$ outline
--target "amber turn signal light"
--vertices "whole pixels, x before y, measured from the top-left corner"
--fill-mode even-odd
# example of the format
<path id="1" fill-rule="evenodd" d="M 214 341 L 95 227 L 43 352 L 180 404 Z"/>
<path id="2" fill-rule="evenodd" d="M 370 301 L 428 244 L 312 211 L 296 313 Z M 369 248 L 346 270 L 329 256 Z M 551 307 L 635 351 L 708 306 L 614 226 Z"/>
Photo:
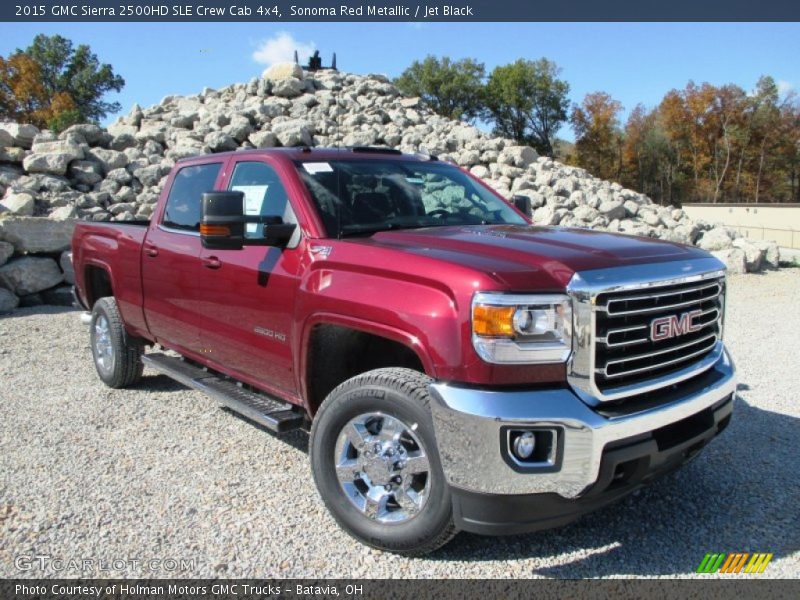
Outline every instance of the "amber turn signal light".
<path id="1" fill-rule="evenodd" d="M 513 337 L 514 333 L 513 324 L 513 316 L 517 307 L 511 306 L 474 305 L 473 310 L 473 332 L 477 335 L 481 336 L 504 337 Z"/>
<path id="2" fill-rule="evenodd" d="M 200 231 L 201 235 L 212 236 L 230 236 L 231 234 L 230 227 L 222 225 L 200 224 Z"/>

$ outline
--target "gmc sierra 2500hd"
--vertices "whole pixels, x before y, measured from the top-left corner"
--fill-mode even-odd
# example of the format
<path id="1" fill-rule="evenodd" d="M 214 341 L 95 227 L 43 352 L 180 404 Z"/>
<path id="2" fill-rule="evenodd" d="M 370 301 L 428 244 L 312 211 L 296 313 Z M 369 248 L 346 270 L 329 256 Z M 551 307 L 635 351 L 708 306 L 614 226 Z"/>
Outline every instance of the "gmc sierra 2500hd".
<path id="1" fill-rule="evenodd" d="M 210 395 L 229 408 L 277 432 L 310 427 L 310 462 L 319 494 L 340 525 L 363 543 L 398 553 L 422 554 L 440 547 L 460 530 L 501 535 L 557 526 L 619 498 L 689 460 L 729 423 L 735 390 L 734 367 L 722 343 L 726 275 L 722 263 L 696 247 L 579 229 L 533 227 L 518 202 L 508 202 L 464 170 L 436 159 L 373 148 L 322 149 L 288 148 L 216 154 L 179 161 L 173 168 L 149 222 L 78 223 L 73 240 L 77 300 L 87 311 L 94 360 L 100 379 L 115 389 L 136 383 L 146 365 Z M 147 346 L 170 351 L 144 353 Z"/>

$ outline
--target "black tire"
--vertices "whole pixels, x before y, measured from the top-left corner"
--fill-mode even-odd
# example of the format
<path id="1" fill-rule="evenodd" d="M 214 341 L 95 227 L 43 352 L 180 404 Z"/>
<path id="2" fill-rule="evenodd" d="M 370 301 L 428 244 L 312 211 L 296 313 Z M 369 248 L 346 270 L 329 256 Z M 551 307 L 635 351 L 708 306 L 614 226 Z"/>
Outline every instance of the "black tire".
<path id="1" fill-rule="evenodd" d="M 140 380 L 143 370 L 141 359 L 144 349 L 142 342 L 128 335 L 118 309 L 116 301 L 113 297 L 102 297 L 94 304 L 90 326 L 90 342 L 95 366 L 100 379 L 111 388 L 124 388 L 134 384 Z M 102 350 L 107 348 L 111 355 Z"/>
<path id="2" fill-rule="evenodd" d="M 409 556 L 418 556 L 432 552 L 448 542 L 458 533 L 453 521 L 451 495 L 442 470 L 438 454 L 429 404 L 430 400 L 428 389 L 431 379 L 423 374 L 410 369 L 398 368 L 385 368 L 371 371 L 350 379 L 333 390 L 322 404 L 313 422 L 310 440 L 310 454 L 313 476 L 319 492 L 326 506 L 342 528 L 359 541 L 379 549 Z M 416 514 L 400 523 L 384 523 L 372 519 L 358 509 L 347 496 L 336 474 L 335 456 L 337 440 L 347 424 L 360 415 L 377 412 L 390 416 L 407 424 L 415 424 L 414 433 L 424 447 L 429 466 L 425 479 L 430 478 L 427 499 Z"/>

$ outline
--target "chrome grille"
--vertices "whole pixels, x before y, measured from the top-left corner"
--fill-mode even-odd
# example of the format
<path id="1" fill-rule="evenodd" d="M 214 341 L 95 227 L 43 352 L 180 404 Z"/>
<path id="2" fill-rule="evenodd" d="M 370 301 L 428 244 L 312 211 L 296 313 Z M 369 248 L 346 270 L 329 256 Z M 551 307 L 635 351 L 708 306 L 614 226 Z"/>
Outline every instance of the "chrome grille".
<path id="1" fill-rule="evenodd" d="M 721 336 L 721 317 L 723 309 L 724 278 L 710 279 L 623 291 L 601 292 L 594 297 L 594 356 L 593 375 L 596 388 L 603 394 L 613 393 L 615 388 L 626 387 L 655 378 L 661 378 L 701 360 L 714 351 Z M 654 332 L 654 323 L 662 325 L 669 335 L 661 340 Z"/>

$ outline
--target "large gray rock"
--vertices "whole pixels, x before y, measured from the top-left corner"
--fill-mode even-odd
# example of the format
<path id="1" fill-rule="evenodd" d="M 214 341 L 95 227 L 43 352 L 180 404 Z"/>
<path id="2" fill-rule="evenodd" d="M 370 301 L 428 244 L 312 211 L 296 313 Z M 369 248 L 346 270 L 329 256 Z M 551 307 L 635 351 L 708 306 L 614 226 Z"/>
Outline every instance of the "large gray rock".
<path id="1" fill-rule="evenodd" d="M 258 131 L 250 134 L 248 140 L 257 148 L 265 148 L 277 146 L 277 137 L 272 131 Z"/>
<path id="2" fill-rule="evenodd" d="M 0 201 L 0 215 L 5 214 L 20 216 L 31 216 L 34 214 L 35 202 L 34 196 L 28 193 L 21 192 L 7 195 L 4 199 Z"/>
<path id="3" fill-rule="evenodd" d="M 8 217 L 0 220 L 0 240 L 11 243 L 18 253 L 51 253 L 60 252 L 69 248 L 75 224 L 75 219 L 56 220 L 40 217 Z"/>
<path id="4" fill-rule="evenodd" d="M 741 249 L 745 253 L 746 268 L 747 272 L 757 272 L 761 269 L 763 260 L 766 253 L 766 249 L 762 249 L 752 243 L 745 238 L 738 238 L 732 242 L 733 247 Z"/>
<path id="5" fill-rule="evenodd" d="M 77 160 L 70 163 L 68 176 L 78 183 L 91 186 L 99 182 L 103 179 L 103 168 L 100 163 L 88 160 Z"/>
<path id="6" fill-rule="evenodd" d="M 599 213 L 606 217 L 609 220 L 626 218 L 626 210 L 622 202 L 613 200 L 608 200 L 600 203 L 598 209 Z"/>
<path id="7" fill-rule="evenodd" d="M 298 64 L 291 62 L 275 63 L 267 68 L 262 74 L 263 78 L 274 82 L 286 79 L 292 78 L 300 80 L 303 79 L 303 70 Z"/>
<path id="8" fill-rule="evenodd" d="M 497 160 L 498 163 L 512 165 L 517 167 L 524 168 L 535 162 L 538 156 L 536 152 L 533 148 L 526 146 L 510 146 L 502 150 Z"/>
<path id="9" fill-rule="evenodd" d="M 62 282 L 64 277 L 55 260 L 45 257 L 25 256 L 11 261 L 0 268 L 0 285 L 11 291 L 18 296 L 22 296 L 39 292 L 55 286 Z"/>
<path id="10" fill-rule="evenodd" d="M 105 141 L 107 134 L 102 128 L 94 124 L 77 124 L 71 126 L 62 133 L 60 137 L 64 139 L 68 138 L 71 134 L 80 136 L 90 145 L 94 146 L 100 144 Z"/>
<path id="11" fill-rule="evenodd" d="M 3 148 L 12 146 L 14 140 L 12 136 L 9 132 L 2 128 L 2 124 L 0 124 L 0 148 Z"/>
<path id="12" fill-rule="evenodd" d="M 0 286 L 0 314 L 13 311 L 19 304 L 19 298 L 12 292 Z"/>
<path id="13" fill-rule="evenodd" d="M 56 306 L 72 306 L 73 302 L 72 287 L 67 285 L 63 285 L 48 290 L 44 290 L 41 294 L 44 304 Z"/>
<path id="14" fill-rule="evenodd" d="M 724 263 L 729 274 L 741 274 L 747 272 L 746 263 L 746 257 L 744 251 L 738 248 L 727 248 L 729 249 L 711 251 L 712 254 Z"/>
<path id="15" fill-rule="evenodd" d="M 38 128 L 29 124 L 21 124 L 10 122 L 0 123 L 0 131 L 8 142 L 1 145 L 15 146 L 27 149 L 31 148 L 34 138 L 39 132 Z"/>
<path id="16" fill-rule="evenodd" d="M 45 173 L 59 175 L 64 175 L 70 162 L 84 157 L 84 152 L 79 145 L 67 140 L 56 141 L 33 144 L 32 151 L 23 161 L 23 168 L 30 173 Z"/>
<path id="17" fill-rule="evenodd" d="M 312 145 L 312 127 L 306 120 L 288 120 L 274 125 L 272 131 L 275 135 L 282 146 L 287 146 Z"/>
<path id="18" fill-rule="evenodd" d="M 276 96 L 287 98 L 291 98 L 299 96 L 304 92 L 305 88 L 304 82 L 296 78 L 287 78 L 274 81 L 272 89 L 272 93 Z"/>
<path id="19" fill-rule="evenodd" d="M 709 230 L 703 233 L 702 237 L 698 240 L 697 245 L 701 248 L 710 251 L 716 251 L 731 248 L 732 244 L 732 240 L 726 229 L 720 226 Z"/>
<path id="20" fill-rule="evenodd" d="M 62 206 L 52 210 L 48 216 L 51 219 L 59 220 L 72 219 L 76 218 L 78 214 L 75 206 Z"/>
<path id="21" fill-rule="evenodd" d="M 779 267 L 780 259 L 780 251 L 777 243 L 773 241 L 767 241 L 759 240 L 752 243 L 762 251 L 763 251 L 763 257 L 762 264 L 770 268 L 776 269 Z"/>
<path id="22" fill-rule="evenodd" d="M 59 259 L 59 265 L 64 275 L 64 279 L 66 283 L 73 285 L 75 284 L 75 277 L 74 268 L 72 262 L 72 255 L 71 251 L 63 251 Z"/>
<path id="23" fill-rule="evenodd" d="M 88 152 L 87 159 L 97 162 L 101 165 L 103 172 L 107 173 L 118 168 L 123 168 L 127 166 L 129 162 L 128 156 L 123 152 L 118 150 L 99 148 L 93 148 Z"/>
<path id="24" fill-rule="evenodd" d="M 107 129 L 108 133 L 115 138 L 122 136 L 128 136 L 133 140 L 135 135 L 138 131 L 138 127 L 133 125 L 129 125 L 120 123 L 115 123 L 108 126 Z"/>
<path id="25" fill-rule="evenodd" d="M 0 266 L 4 265 L 8 260 L 14 253 L 14 247 L 10 242 L 0 241 Z"/>
<path id="26" fill-rule="evenodd" d="M 14 163 L 19 164 L 23 162 L 27 153 L 25 149 L 17 147 L 0 147 L 0 163 Z"/>
<path id="27" fill-rule="evenodd" d="M 229 134 L 219 131 L 211 132 L 205 137 L 204 142 L 213 152 L 219 152 L 235 150 L 238 146 L 237 142 Z"/>

